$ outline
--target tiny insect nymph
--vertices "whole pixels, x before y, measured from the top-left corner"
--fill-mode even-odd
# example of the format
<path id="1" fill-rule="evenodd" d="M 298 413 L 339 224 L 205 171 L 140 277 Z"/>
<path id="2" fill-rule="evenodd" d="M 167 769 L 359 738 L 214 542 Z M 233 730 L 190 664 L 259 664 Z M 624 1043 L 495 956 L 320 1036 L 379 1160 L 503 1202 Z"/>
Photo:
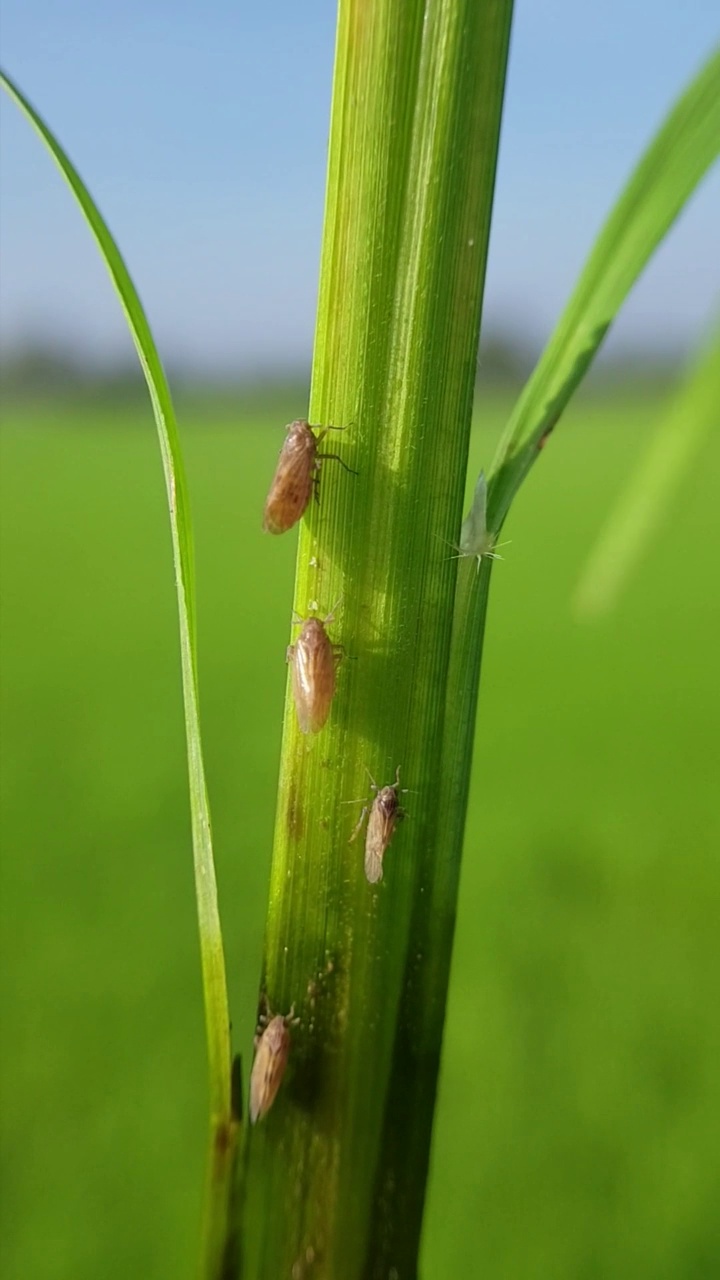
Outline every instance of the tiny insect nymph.
<path id="1" fill-rule="evenodd" d="M 266 532 L 280 534 L 290 529 L 303 515 L 309 503 L 313 490 L 317 491 L 321 461 L 325 459 L 337 460 L 348 471 L 352 471 L 337 454 L 319 454 L 318 446 L 329 430 L 338 428 L 324 427 L 317 436 L 308 422 L 304 420 L 296 420 L 288 425 L 286 438 L 281 449 L 276 469 L 265 504 L 263 526 Z"/>
<path id="2" fill-rule="evenodd" d="M 364 863 L 366 879 L 372 884 L 380 882 L 383 877 L 383 858 L 392 838 L 397 824 L 406 815 L 399 802 L 400 786 L 399 788 L 400 769 L 398 765 L 395 783 L 378 788 L 371 777 L 371 784 L 376 794 L 369 811 L 365 845 L 365 858 Z M 350 843 L 356 838 L 368 811 L 367 805 L 363 811 L 350 839 Z"/>
<path id="3" fill-rule="evenodd" d="M 332 643 L 326 632 L 326 624 L 333 622 L 332 611 L 323 621 L 318 618 L 308 618 L 303 622 L 301 631 L 296 643 L 288 647 L 287 658 L 292 668 L 292 689 L 300 731 L 304 733 L 316 733 L 324 726 L 328 718 L 336 684 L 336 667 L 344 652 L 343 647 Z"/>
<path id="4" fill-rule="evenodd" d="M 254 1040 L 255 1051 L 250 1081 L 249 1114 L 252 1125 L 265 1116 L 275 1100 L 286 1069 L 291 1043 L 289 1026 L 296 1022 L 293 1006 L 287 1016 L 269 1014 L 260 1016 L 258 1030 Z"/>
<path id="5" fill-rule="evenodd" d="M 452 545 L 457 553 L 456 559 L 475 558 L 478 572 L 483 558 L 495 560 L 504 558 L 497 553 L 497 545 L 496 536 L 487 529 L 487 484 L 483 470 L 477 480 L 471 507 L 462 524 L 459 546 Z"/>

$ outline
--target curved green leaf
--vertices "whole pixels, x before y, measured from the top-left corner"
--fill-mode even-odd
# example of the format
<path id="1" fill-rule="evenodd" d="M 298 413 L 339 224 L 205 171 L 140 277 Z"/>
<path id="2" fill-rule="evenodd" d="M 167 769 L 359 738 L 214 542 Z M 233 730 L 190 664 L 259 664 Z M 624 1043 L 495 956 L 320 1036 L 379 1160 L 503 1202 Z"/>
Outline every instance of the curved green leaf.
<path id="1" fill-rule="evenodd" d="M 178 608 L 196 895 L 199 923 L 209 1065 L 211 1122 L 210 1182 L 205 1239 L 207 1276 L 218 1274 L 225 1238 L 224 1209 L 234 1137 L 234 1122 L 231 1116 L 229 1022 L 223 950 L 212 849 L 210 817 L 203 762 L 199 719 L 196 662 L 195 605 L 192 526 L 186 483 L 175 415 L 168 383 L 142 304 L 114 239 L 75 167 L 44 121 L 9 77 L 0 71 L 0 83 L 39 134 L 79 204 L 96 241 L 123 308 L 146 380 L 156 422 L 168 497 Z"/>
<path id="2" fill-rule="evenodd" d="M 602 230 L 574 292 L 514 410 L 500 442 L 491 472 L 488 501 L 490 529 L 497 533 L 522 482 L 592 362 L 619 309 L 661 240 L 720 151 L 720 49 L 709 59 L 671 111 L 640 162 Z"/>

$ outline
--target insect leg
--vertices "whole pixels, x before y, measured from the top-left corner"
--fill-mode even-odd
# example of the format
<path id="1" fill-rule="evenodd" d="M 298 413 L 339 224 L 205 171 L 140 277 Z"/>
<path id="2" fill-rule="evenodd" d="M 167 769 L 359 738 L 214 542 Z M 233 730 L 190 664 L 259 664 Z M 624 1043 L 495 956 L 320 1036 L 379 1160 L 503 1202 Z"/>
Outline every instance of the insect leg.
<path id="1" fill-rule="evenodd" d="M 332 453 L 316 454 L 316 460 L 337 460 L 345 470 L 351 474 L 358 476 L 359 472 L 350 467 L 340 456 Z"/>
<path id="2" fill-rule="evenodd" d="M 356 838 L 368 813 L 368 806 L 364 806 L 360 818 L 357 823 L 349 840 L 348 843 L 352 843 Z"/>
<path id="3" fill-rule="evenodd" d="M 321 428 L 317 428 L 318 433 L 316 439 L 317 444 L 321 443 L 330 430 L 343 431 L 355 423 L 350 423 L 343 426 L 328 424 Z"/>
<path id="4" fill-rule="evenodd" d="M 370 782 L 372 790 L 376 792 L 379 790 L 378 786 L 375 781 L 375 780 L 367 767 L 365 767 L 365 770 L 368 775 Z"/>
<path id="5" fill-rule="evenodd" d="M 332 644 L 333 653 L 333 657 L 336 664 L 339 664 L 346 656 L 346 649 L 344 645 L 340 644 Z"/>

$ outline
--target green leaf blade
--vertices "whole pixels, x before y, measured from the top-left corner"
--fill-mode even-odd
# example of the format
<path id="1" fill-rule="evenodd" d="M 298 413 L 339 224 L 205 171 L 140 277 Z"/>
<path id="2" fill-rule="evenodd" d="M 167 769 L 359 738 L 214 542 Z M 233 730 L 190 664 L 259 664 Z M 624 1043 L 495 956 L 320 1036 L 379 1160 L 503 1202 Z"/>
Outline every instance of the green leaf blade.
<path id="1" fill-rule="evenodd" d="M 652 438 L 600 533 L 581 575 L 574 597 L 574 610 L 578 619 L 589 620 L 612 611 L 663 519 L 675 519 L 675 529 L 680 528 L 684 476 L 709 432 L 720 427 L 720 329 L 703 348 L 665 414 L 659 422 Z"/>
<path id="2" fill-rule="evenodd" d="M 490 474 L 490 527 L 497 533 L 521 484 L 591 364 L 625 298 L 693 191 L 720 153 L 720 50 L 714 53 L 682 95 L 646 151 L 601 232 L 569 302 L 519 400 L 499 444 Z"/>
<path id="3" fill-rule="evenodd" d="M 229 1017 L 222 936 L 219 915 L 208 797 L 204 769 L 198 703 L 193 540 L 190 507 L 177 425 L 169 386 L 142 303 L 118 247 L 80 175 L 50 128 L 8 75 L 0 72 L 0 83 L 42 140 L 78 203 L 94 237 L 123 309 L 148 387 L 158 435 L 168 500 L 177 599 L 196 897 L 199 926 L 208 1054 L 211 1131 L 203 1268 L 208 1280 L 219 1275 L 226 1243 L 227 1212 L 236 1123 L 231 1111 Z"/>

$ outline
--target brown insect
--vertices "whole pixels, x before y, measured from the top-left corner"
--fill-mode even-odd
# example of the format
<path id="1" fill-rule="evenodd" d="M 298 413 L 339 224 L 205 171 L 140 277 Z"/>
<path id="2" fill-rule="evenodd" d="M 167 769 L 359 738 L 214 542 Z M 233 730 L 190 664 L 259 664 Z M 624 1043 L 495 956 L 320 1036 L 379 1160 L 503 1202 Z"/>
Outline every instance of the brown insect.
<path id="1" fill-rule="evenodd" d="M 376 794 L 372 804 L 369 808 L 369 813 L 365 845 L 365 872 L 367 880 L 372 884 L 380 882 L 383 877 L 383 857 L 390 843 L 398 822 L 404 818 L 405 814 L 399 802 L 399 793 L 400 766 L 397 767 L 395 784 L 378 788 L 371 776 L 371 785 Z M 368 813 L 368 806 L 365 806 L 349 842 L 354 841 Z"/>
<path id="2" fill-rule="evenodd" d="M 318 452 L 318 446 L 330 429 L 341 430 L 345 428 L 320 428 L 318 436 L 306 420 L 296 420 L 287 426 L 287 435 L 280 452 L 278 462 L 265 505 L 263 524 L 264 531 L 279 535 L 291 528 L 304 514 L 313 492 L 317 495 L 321 461 L 328 459 L 336 460 L 348 471 L 356 475 L 338 455 Z"/>
<path id="3" fill-rule="evenodd" d="M 250 1081 L 249 1114 L 251 1123 L 255 1124 L 267 1114 L 277 1095 L 286 1069 L 291 1043 L 289 1027 L 300 1020 L 294 1018 L 294 1005 L 287 1016 L 273 1015 L 269 1012 L 259 1017 L 258 1032 L 254 1039 L 255 1052 Z"/>
<path id="4" fill-rule="evenodd" d="M 292 688 L 299 726 L 303 733 L 316 733 L 324 726 L 328 718 L 336 684 L 336 668 L 344 652 L 343 646 L 331 643 L 326 631 L 326 625 L 335 619 L 332 611 L 323 621 L 318 618 L 310 618 L 304 621 L 297 641 L 287 649 L 287 659 L 292 665 Z"/>

